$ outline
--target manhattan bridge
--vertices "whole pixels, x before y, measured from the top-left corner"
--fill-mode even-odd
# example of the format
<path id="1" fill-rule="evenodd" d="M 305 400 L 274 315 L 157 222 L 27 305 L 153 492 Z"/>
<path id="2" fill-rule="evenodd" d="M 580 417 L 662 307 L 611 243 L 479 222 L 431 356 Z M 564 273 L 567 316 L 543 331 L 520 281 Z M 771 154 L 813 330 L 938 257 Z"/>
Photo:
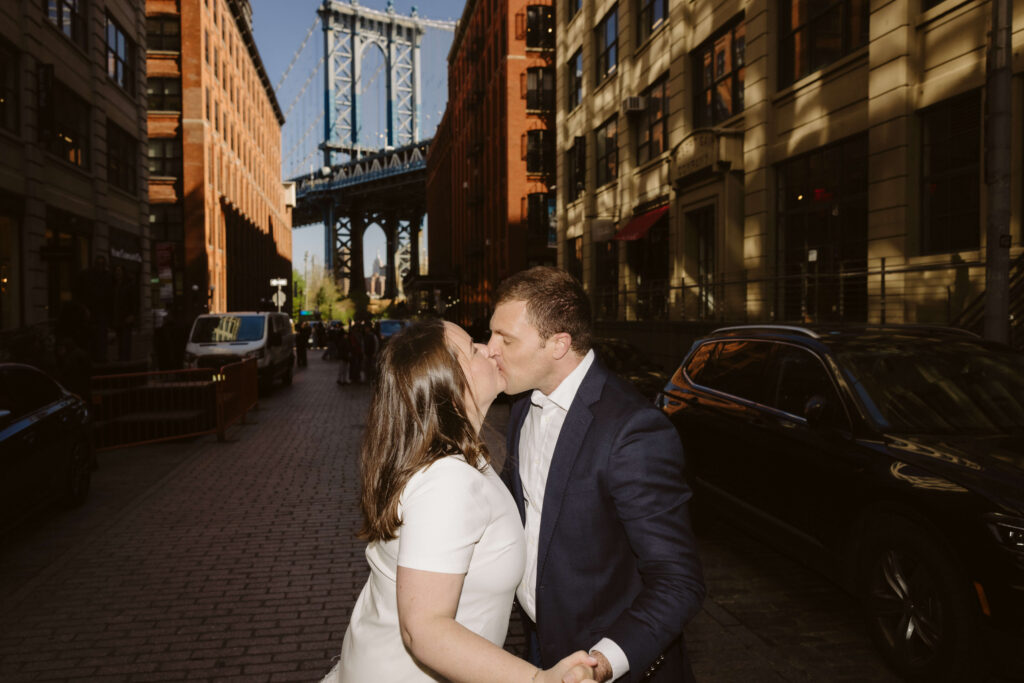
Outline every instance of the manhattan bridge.
<path id="1" fill-rule="evenodd" d="M 362 7 L 357 0 L 336 1 L 324 0 L 303 40 L 276 86 L 279 100 L 285 105 L 286 125 L 282 134 L 282 164 L 285 178 L 296 184 L 296 207 L 292 216 L 295 229 L 323 223 L 325 264 L 345 292 L 357 296 L 365 292 L 363 245 L 365 231 L 376 224 L 383 232 L 386 240 L 386 273 L 384 298 L 395 298 L 404 275 L 419 272 L 419 238 L 425 214 L 426 159 L 430 141 L 421 137 L 424 115 L 422 85 L 425 79 L 429 92 L 444 92 L 439 106 L 444 107 L 447 45 L 457 22 L 420 17 L 414 7 L 408 16 L 397 14 L 390 0 L 385 11 Z M 421 53 L 425 37 L 433 46 L 429 67 L 424 72 Z M 426 111 L 430 131 L 439 123 L 442 111 Z"/>

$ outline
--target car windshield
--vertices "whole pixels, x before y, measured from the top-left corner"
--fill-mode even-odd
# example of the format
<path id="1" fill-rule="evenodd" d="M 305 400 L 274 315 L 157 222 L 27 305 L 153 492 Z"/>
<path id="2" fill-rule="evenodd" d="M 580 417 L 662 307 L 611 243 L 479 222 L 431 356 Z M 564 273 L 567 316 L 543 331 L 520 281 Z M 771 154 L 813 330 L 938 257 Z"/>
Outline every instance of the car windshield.
<path id="1" fill-rule="evenodd" d="M 964 341 L 945 340 L 941 342 L 874 345 L 837 351 L 836 358 L 872 416 L 885 432 L 908 434 L 965 434 L 986 435 L 1024 432 L 1024 354 Z"/>
<path id="2" fill-rule="evenodd" d="M 259 341 L 263 338 L 266 317 L 256 315 L 241 315 L 235 316 L 226 315 L 214 317 L 197 318 L 192 334 L 191 341 L 195 343 L 243 342 Z"/>

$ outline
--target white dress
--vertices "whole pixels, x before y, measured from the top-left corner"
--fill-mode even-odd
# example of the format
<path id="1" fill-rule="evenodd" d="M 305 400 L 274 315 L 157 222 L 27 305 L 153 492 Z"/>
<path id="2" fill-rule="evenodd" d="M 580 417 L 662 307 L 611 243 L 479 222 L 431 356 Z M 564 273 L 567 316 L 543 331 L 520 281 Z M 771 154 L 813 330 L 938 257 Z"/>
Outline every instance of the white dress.
<path id="1" fill-rule="evenodd" d="M 340 661 L 322 681 L 333 683 L 397 682 L 441 680 L 416 662 L 403 644 L 399 630 L 396 585 L 396 566 L 443 573 L 466 573 L 455 621 L 501 647 L 505 640 L 513 597 L 525 568 L 525 543 L 520 516 L 510 493 L 489 465 L 482 472 L 468 465 L 460 455 L 440 459 L 411 478 L 400 497 L 399 514 L 402 521 L 397 538 L 387 542 L 371 542 L 365 552 L 372 572 L 356 603 L 344 639 Z"/>

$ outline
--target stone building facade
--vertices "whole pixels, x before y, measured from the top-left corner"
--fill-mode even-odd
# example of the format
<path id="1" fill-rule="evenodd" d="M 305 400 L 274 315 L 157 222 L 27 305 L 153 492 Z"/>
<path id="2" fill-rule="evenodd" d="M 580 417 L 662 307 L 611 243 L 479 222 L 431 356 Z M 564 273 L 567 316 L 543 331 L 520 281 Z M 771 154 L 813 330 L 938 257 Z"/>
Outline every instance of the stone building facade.
<path id="1" fill-rule="evenodd" d="M 51 0 L 44 2 L 21 0 L 0 5 L 0 357 L 52 365 L 35 353 L 55 350 L 41 340 L 49 338 L 62 320 L 62 334 L 70 335 L 94 320 L 111 315 L 108 304 L 83 296 L 82 277 L 101 256 L 109 272 L 124 273 L 123 306 L 119 307 L 117 323 L 131 324 L 133 342 L 128 360 L 147 356 L 152 325 L 145 287 L 150 268 L 145 150 L 145 15 L 137 3 L 126 0 Z M 107 338 L 102 329 L 97 359 L 117 359 L 113 337 Z"/>
<path id="2" fill-rule="evenodd" d="M 984 129 L 985 59 L 992 4 L 957 0 L 861 0 L 795 1 L 569 0 L 557 19 L 558 187 L 559 263 L 582 278 L 606 327 L 628 332 L 628 321 L 664 322 L 666 357 L 678 361 L 679 322 L 814 321 L 957 323 L 984 289 L 986 202 Z M 1011 257 L 1020 255 L 1024 184 L 1024 14 L 1015 13 L 1013 29 Z"/>

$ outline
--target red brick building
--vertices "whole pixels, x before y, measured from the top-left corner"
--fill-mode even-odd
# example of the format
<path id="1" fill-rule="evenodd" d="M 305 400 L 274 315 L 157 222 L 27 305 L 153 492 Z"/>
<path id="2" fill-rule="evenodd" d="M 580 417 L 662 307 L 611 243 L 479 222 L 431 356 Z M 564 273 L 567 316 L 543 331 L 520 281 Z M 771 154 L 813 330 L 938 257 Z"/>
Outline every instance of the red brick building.
<path id="1" fill-rule="evenodd" d="M 465 324 L 489 316 L 491 291 L 502 278 L 531 265 L 556 263 L 554 212 L 555 8 L 552 0 L 469 0 L 459 23 L 448 58 L 449 99 L 446 113 L 437 131 L 428 160 L 427 201 L 429 231 L 430 279 L 436 284 L 435 300 L 443 308 L 454 306 L 446 315 Z"/>
<path id="2" fill-rule="evenodd" d="M 281 183 L 281 127 L 285 121 L 254 42 L 249 0 L 147 0 L 147 73 L 151 223 L 153 239 L 154 278 L 159 280 L 159 302 L 166 308 L 173 302 L 190 315 L 203 311 L 250 310 L 264 306 L 272 293 L 269 278 L 291 278 L 291 191 Z"/>

